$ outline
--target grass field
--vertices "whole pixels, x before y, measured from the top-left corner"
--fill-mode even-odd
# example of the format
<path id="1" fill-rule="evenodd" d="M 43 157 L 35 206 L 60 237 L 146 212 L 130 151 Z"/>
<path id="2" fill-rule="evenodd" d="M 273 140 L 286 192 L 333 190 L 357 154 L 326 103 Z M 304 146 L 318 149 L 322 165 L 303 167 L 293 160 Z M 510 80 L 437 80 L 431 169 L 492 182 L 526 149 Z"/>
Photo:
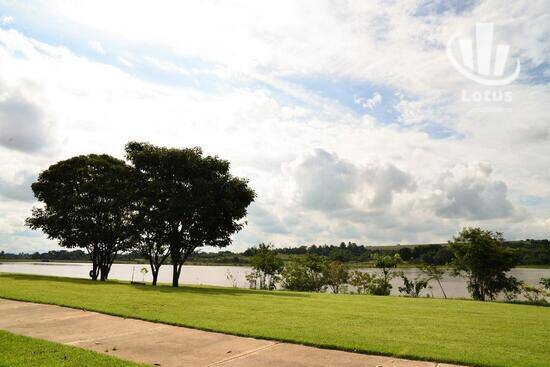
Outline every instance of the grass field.
<path id="1" fill-rule="evenodd" d="M 118 359 L 78 348 L 13 334 L 0 330 L 0 366 L 5 367 L 139 367 L 144 365 Z"/>
<path id="2" fill-rule="evenodd" d="M 11 274 L 0 274 L 0 297 L 80 308 L 116 315 L 241 335 L 280 340 L 345 350 L 484 366 L 547 366 L 550 359 L 550 308 L 533 306 L 463 300 L 419 299 L 354 295 L 338 295 L 276 291 L 272 292 L 214 287 L 187 286 L 176 289 L 166 286 L 152 287 L 113 282 L 104 283 L 73 279 Z"/>

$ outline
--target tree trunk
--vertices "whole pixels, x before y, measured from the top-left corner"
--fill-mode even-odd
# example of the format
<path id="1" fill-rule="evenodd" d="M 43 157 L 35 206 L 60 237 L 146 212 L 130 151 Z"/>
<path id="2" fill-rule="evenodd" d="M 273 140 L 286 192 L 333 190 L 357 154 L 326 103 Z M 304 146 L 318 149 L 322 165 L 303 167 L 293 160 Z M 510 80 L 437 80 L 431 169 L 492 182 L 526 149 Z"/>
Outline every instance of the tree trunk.
<path id="1" fill-rule="evenodd" d="M 108 277 L 108 268 L 104 265 L 106 264 L 102 264 L 100 271 L 100 280 L 102 281 L 106 281 Z"/>
<path id="2" fill-rule="evenodd" d="M 94 258 L 92 258 L 92 269 L 89 273 L 90 276 L 93 281 L 95 281 L 98 279 L 99 271 L 99 267 L 96 259 Z"/>
<path id="3" fill-rule="evenodd" d="M 443 294 L 445 299 L 447 299 L 446 293 L 445 292 L 439 279 L 437 279 L 437 281 Z"/>
<path id="4" fill-rule="evenodd" d="M 87 248 L 88 252 L 89 255 L 92 262 L 92 269 L 89 273 L 90 278 L 94 281 L 98 280 L 99 273 L 98 252 L 98 250 L 93 248 Z"/>
<path id="5" fill-rule="evenodd" d="M 92 270 L 89 273 L 89 275 L 93 281 L 97 281 L 99 273 L 99 271 L 97 263 L 94 262 L 92 266 Z"/>
<path id="6" fill-rule="evenodd" d="M 160 266 L 157 268 L 151 264 L 152 278 L 152 285 L 155 286 L 157 285 L 157 281 L 160 268 Z"/>
<path id="7" fill-rule="evenodd" d="M 102 281 L 106 281 L 110 272 L 111 267 L 114 261 L 117 254 L 116 252 L 113 254 L 105 253 L 101 255 L 100 262 L 100 272 L 101 270 L 100 276 L 100 280 Z"/>
<path id="8" fill-rule="evenodd" d="M 179 285 L 179 279 L 181 271 L 182 265 L 182 264 L 173 263 L 173 274 L 172 287 L 178 287 Z"/>
<path id="9" fill-rule="evenodd" d="M 170 246 L 170 254 L 171 260 L 173 267 L 173 272 L 172 287 L 179 287 L 179 279 L 183 265 L 187 259 L 193 252 L 196 246 L 184 248 L 182 252 L 177 246 Z"/>
<path id="10" fill-rule="evenodd" d="M 179 287 L 180 283 L 181 267 L 184 265 L 182 264 L 172 264 L 172 287 L 176 287 L 175 288 Z"/>
<path id="11" fill-rule="evenodd" d="M 154 254 L 151 252 L 146 252 L 145 255 L 148 258 L 151 269 L 153 281 L 152 279 L 152 285 L 155 286 L 157 285 L 158 277 L 160 270 L 161 267 L 166 259 L 168 255 L 169 254 Z"/>

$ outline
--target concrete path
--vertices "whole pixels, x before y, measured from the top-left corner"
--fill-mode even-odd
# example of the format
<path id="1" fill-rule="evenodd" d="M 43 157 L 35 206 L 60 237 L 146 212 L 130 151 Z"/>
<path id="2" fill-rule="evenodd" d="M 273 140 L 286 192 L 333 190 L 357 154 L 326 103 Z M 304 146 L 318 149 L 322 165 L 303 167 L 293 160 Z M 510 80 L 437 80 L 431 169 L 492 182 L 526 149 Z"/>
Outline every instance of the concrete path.
<path id="1" fill-rule="evenodd" d="M 451 365 L 366 355 L 308 347 L 304 346 L 228 335 L 111 316 L 98 313 L 48 305 L 20 302 L 0 299 L 0 328 L 14 333 L 48 340 L 91 350 L 125 359 L 161 367 L 190 366 L 253 367 L 270 366 L 283 367 L 287 366 L 302 367 L 341 366 L 346 367 L 451 367 Z"/>

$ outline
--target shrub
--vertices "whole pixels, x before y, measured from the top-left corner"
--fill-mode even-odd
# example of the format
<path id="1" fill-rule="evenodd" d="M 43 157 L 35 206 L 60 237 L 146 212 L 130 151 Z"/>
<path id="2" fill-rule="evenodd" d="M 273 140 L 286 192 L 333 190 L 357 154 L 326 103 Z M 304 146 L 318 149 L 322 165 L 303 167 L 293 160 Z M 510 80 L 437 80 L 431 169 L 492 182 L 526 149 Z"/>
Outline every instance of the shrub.
<path id="1" fill-rule="evenodd" d="M 314 291 L 318 292 L 324 289 L 324 281 L 322 272 L 326 262 L 324 258 L 314 254 L 306 254 L 304 257 L 294 262 L 287 264 L 281 274 L 281 279 L 282 287 L 289 290 L 302 291 Z"/>
<path id="2" fill-rule="evenodd" d="M 546 303 L 545 297 L 550 296 L 550 293 L 543 288 L 530 285 L 523 283 L 522 282 L 520 287 L 522 295 L 530 302 L 537 303 Z"/>
<path id="3" fill-rule="evenodd" d="M 267 289 L 271 290 L 275 288 L 275 285 L 278 280 L 278 274 L 283 270 L 283 263 L 278 254 L 272 249 L 272 245 L 267 245 L 262 243 L 257 248 L 252 258 L 251 264 L 254 271 L 247 275 L 247 279 L 251 284 L 254 283 L 256 287 L 256 280 L 259 281 L 259 289 Z"/>
<path id="4" fill-rule="evenodd" d="M 434 265 L 425 265 L 420 269 L 427 277 L 427 281 L 436 280 L 441 290 L 444 297 L 444 298 L 448 298 L 442 286 L 441 280 L 442 280 L 445 274 L 445 270 Z"/>
<path id="5" fill-rule="evenodd" d="M 399 292 L 411 297 L 419 297 L 422 290 L 428 286 L 428 279 L 418 278 L 414 280 L 409 280 L 406 276 L 402 275 L 401 276 L 404 284 L 403 287 L 399 287 Z"/>
<path id="6" fill-rule="evenodd" d="M 393 256 L 387 255 L 380 255 L 378 254 L 374 256 L 374 267 L 381 269 L 381 275 L 376 277 L 372 280 L 370 285 L 369 290 L 371 294 L 380 295 L 389 295 L 392 289 L 391 280 L 400 274 L 399 273 L 391 270 L 394 268 L 402 261 L 398 253 Z"/>
<path id="7" fill-rule="evenodd" d="M 350 273 L 349 280 L 349 285 L 354 286 L 359 294 L 369 293 L 369 288 L 371 283 L 373 279 L 372 275 L 366 272 L 356 270 Z"/>
<path id="8" fill-rule="evenodd" d="M 322 270 L 323 280 L 324 285 L 328 285 L 334 293 L 340 293 L 341 287 L 347 283 L 349 278 L 349 271 L 347 267 L 343 264 L 337 261 L 333 261 L 329 262 L 325 262 Z"/>

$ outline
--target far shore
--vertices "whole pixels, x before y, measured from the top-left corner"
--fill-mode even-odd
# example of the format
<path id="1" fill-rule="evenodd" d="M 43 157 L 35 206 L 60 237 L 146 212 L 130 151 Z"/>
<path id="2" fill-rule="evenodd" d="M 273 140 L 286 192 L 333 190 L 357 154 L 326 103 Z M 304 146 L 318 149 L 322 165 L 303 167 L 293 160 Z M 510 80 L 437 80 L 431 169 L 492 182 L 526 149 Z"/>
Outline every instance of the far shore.
<path id="1" fill-rule="evenodd" d="M 0 263 L 74 263 L 91 264 L 91 261 L 81 260 L 60 260 L 38 259 L 4 259 L 0 258 Z M 190 266 L 221 266 L 244 267 L 250 267 L 250 264 L 240 262 L 236 263 L 226 262 L 222 263 L 218 262 L 192 261 L 185 262 L 185 265 Z M 366 262 L 348 262 L 347 265 L 351 268 L 375 268 L 372 263 Z M 541 265 L 537 264 L 532 264 L 530 265 L 519 265 L 514 268 L 533 269 L 550 269 L 550 265 L 546 264 Z M 126 261 L 121 261 L 115 260 L 114 264 L 121 264 L 150 265 L 143 259 L 142 260 Z M 398 268 L 409 269 L 420 268 L 425 264 L 405 264 L 407 263 L 397 265 Z M 439 266 L 442 268 L 451 268 L 451 265 Z M 166 263 L 165 266 L 170 266 L 170 263 Z"/>

